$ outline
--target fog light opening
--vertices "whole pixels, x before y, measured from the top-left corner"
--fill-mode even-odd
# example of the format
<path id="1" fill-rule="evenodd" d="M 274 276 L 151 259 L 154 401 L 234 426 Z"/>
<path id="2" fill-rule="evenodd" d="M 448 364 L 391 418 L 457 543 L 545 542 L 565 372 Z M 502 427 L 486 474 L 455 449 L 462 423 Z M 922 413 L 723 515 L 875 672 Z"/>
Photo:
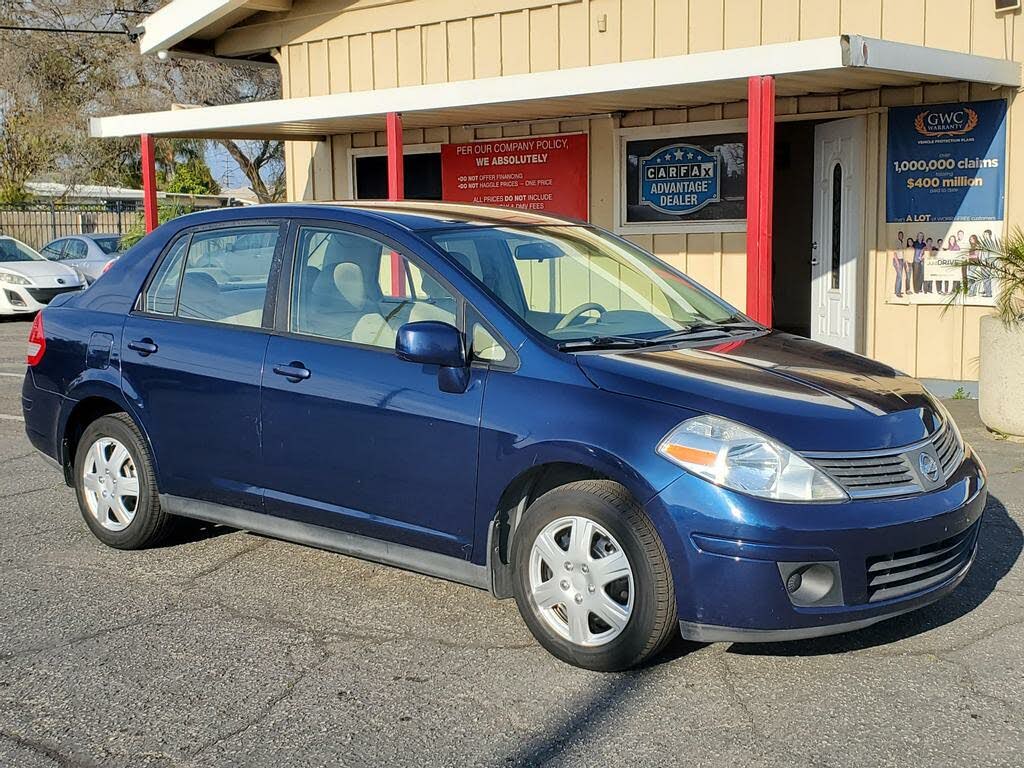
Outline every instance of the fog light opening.
<path id="1" fill-rule="evenodd" d="M 779 563 L 780 572 L 786 592 L 794 605 L 803 606 L 841 604 L 841 586 L 838 573 L 838 563 L 821 562 L 817 563 Z"/>

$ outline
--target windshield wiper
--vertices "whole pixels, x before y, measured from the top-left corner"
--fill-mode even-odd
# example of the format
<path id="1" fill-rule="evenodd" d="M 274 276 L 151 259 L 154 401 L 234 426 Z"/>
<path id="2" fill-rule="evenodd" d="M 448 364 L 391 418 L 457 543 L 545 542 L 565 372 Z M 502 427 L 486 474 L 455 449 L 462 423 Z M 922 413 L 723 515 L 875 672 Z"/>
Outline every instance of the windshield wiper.
<path id="1" fill-rule="evenodd" d="M 685 325 L 682 329 L 657 337 L 653 340 L 659 343 L 687 337 L 693 334 L 711 331 L 716 331 L 726 334 L 733 332 L 744 332 L 766 330 L 764 326 L 755 323 L 745 322 L 727 322 L 723 323 L 705 322 L 696 322 Z"/>
<path id="2" fill-rule="evenodd" d="M 572 351 L 625 348 L 637 348 L 651 346 L 659 342 L 654 339 L 648 339 L 620 336 L 594 336 L 588 338 L 568 340 L 558 343 L 557 348 L 561 351 Z"/>

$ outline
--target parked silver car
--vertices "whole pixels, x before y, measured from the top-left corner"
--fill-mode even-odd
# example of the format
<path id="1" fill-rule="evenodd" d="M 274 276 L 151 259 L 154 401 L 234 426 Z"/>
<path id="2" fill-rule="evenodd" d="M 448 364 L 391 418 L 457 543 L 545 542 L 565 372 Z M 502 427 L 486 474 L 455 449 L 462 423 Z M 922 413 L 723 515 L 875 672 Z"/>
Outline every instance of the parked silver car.
<path id="1" fill-rule="evenodd" d="M 42 249 L 43 256 L 52 261 L 58 261 L 78 271 L 90 284 L 100 276 L 108 264 L 120 256 L 120 235 L 113 233 L 92 233 L 69 236 L 53 240 Z"/>

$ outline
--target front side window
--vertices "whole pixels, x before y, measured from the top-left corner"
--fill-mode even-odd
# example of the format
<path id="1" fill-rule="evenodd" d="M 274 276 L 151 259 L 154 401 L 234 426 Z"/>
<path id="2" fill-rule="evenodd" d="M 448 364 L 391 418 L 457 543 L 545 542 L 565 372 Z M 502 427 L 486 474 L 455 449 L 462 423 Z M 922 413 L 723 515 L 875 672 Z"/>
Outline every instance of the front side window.
<path id="1" fill-rule="evenodd" d="M 176 241 L 163 260 L 146 293 L 143 305 L 148 312 L 250 327 L 261 326 L 270 270 L 279 233 L 278 226 L 244 227 L 198 232 Z"/>
<path id="2" fill-rule="evenodd" d="M 378 240 L 351 232 L 315 227 L 302 227 L 299 232 L 293 277 L 292 302 L 289 328 L 293 332 L 378 347 L 393 349 L 399 328 L 405 323 L 423 320 L 440 320 L 455 325 L 457 321 L 457 304 L 454 295 L 417 263 Z"/>
<path id="3" fill-rule="evenodd" d="M 42 249 L 42 253 L 47 259 L 54 260 L 61 260 L 66 240 L 58 240 L 47 245 Z"/>
<path id="4" fill-rule="evenodd" d="M 600 336 L 620 336 L 647 339 L 681 331 L 698 324 L 735 322 L 737 311 L 642 250 L 597 230 L 582 226 L 545 226 L 537 227 L 483 227 L 442 232 L 431 236 L 435 242 L 522 320 L 557 343 Z"/>

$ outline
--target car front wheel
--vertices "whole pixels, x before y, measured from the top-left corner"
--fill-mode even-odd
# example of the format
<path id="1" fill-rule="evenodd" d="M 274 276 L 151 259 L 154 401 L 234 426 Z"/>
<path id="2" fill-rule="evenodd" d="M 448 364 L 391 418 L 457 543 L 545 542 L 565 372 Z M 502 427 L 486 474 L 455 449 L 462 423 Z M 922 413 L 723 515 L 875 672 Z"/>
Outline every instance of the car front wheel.
<path id="1" fill-rule="evenodd" d="M 676 607 L 673 583 L 665 550 L 650 520 L 624 487 L 611 481 L 589 480 L 568 484 L 544 494 L 531 505 L 515 533 L 512 550 L 516 573 L 514 588 L 518 609 L 535 637 L 553 655 L 576 666 L 599 671 L 615 671 L 637 666 L 658 652 L 677 631 Z"/>

